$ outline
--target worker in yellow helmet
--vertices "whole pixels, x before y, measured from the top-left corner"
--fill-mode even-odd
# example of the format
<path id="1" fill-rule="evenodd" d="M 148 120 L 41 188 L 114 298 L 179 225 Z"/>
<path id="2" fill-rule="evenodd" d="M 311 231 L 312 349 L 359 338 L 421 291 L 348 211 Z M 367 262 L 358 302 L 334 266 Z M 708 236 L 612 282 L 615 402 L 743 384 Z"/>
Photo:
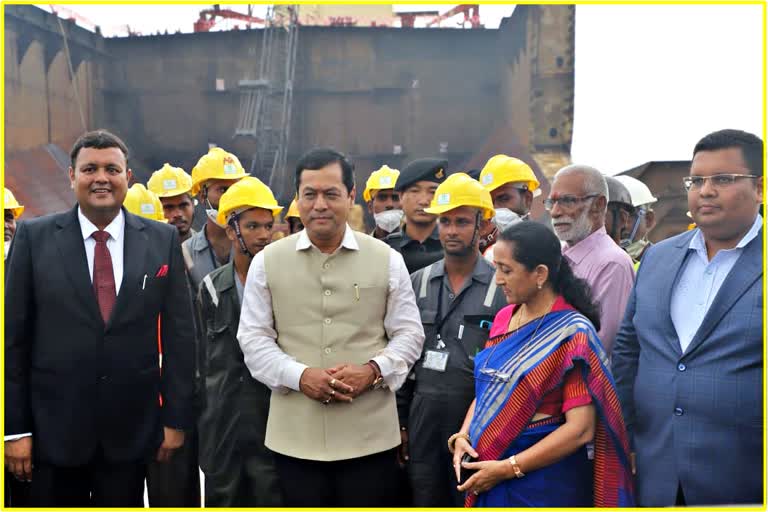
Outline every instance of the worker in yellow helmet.
<path id="1" fill-rule="evenodd" d="M 162 168 L 154 172 L 147 183 L 147 188 L 158 196 L 163 207 L 163 214 L 170 224 L 176 227 L 179 233 L 181 244 L 195 234 L 192 225 L 195 206 L 192 191 L 192 177 L 181 168 L 165 163 Z"/>
<path id="2" fill-rule="evenodd" d="M 289 233 L 292 234 L 297 233 L 303 230 L 304 228 L 302 221 L 301 221 L 295 197 L 290 204 L 290 205 L 285 216 L 285 220 L 289 226 Z"/>
<path id="3" fill-rule="evenodd" d="M 162 462 L 154 460 L 147 465 L 146 484 L 149 507 L 200 507 L 200 493 L 198 453 L 196 428 L 192 427 L 185 432 L 186 441 L 176 452 L 171 460 Z M 165 194 L 170 193 L 172 198 L 178 196 L 191 205 L 191 197 L 188 192 L 191 187 L 191 178 L 179 168 L 172 168 L 168 163 L 163 168 L 152 175 L 148 183 L 149 189 L 140 184 L 135 184 L 128 190 L 124 203 L 125 208 L 130 212 L 143 217 L 165 223 L 170 223 L 162 200 L 155 191 Z M 200 386 L 199 375 L 200 361 L 198 332 L 200 327 L 195 325 L 195 372 L 196 376 L 195 399 L 197 403 Z M 158 332 L 159 348 L 162 355 L 162 340 Z M 188 305 L 192 306 L 193 296 L 190 292 Z M 184 190 L 185 186 L 187 191 L 178 195 L 177 190 Z M 180 236 L 183 232 L 176 223 Z M 178 222 L 177 215 L 170 217 Z"/>
<path id="4" fill-rule="evenodd" d="M 192 195 L 197 197 L 206 210 L 207 219 L 203 229 L 182 244 L 182 250 L 191 283 L 195 292 L 199 287 L 203 277 L 230 260 L 231 243 L 226 234 L 224 225 L 219 224 L 217 220 L 220 198 L 230 187 L 243 177 L 248 176 L 237 157 L 219 147 L 214 147 L 200 159 L 192 170 Z"/>
<path id="5" fill-rule="evenodd" d="M 205 505 L 209 507 L 282 507 L 281 495 L 272 453 L 264 445 L 271 392 L 267 386 L 251 378 L 236 336 L 246 277 L 252 260 L 271 240 L 275 219 L 282 210 L 268 187 L 256 178 L 247 176 L 232 186 L 221 196 L 217 222 L 226 226 L 226 232 L 232 246 L 233 260 L 205 276 L 198 293 L 198 302 L 202 324 L 206 326 L 205 405 L 199 421 L 201 454 L 200 465 L 205 475 Z"/>
<path id="6" fill-rule="evenodd" d="M 136 183 L 128 189 L 123 205 L 127 211 L 135 215 L 160 222 L 167 222 L 162 213 L 162 205 L 158 197 L 152 192 L 148 190 L 141 183 Z"/>
<path id="7" fill-rule="evenodd" d="M 464 494 L 457 491 L 451 456 L 446 449 L 436 449 L 447 446 L 449 436 L 462 424 L 467 410 L 474 397 L 474 355 L 484 348 L 494 316 L 507 303 L 503 291 L 495 285 L 495 268 L 479 254 L 480 232 L 495 214 L 491 196 L 478 181 L 463 173 L 451 174 L 438 188 L 430 205 L 424 212 L 436 215 L 440 241 L 444 251 L 444 258 L 416 271 L 411 277 L 426 336 L 420 362 L 414 366 L 415 380 L 410 380 L 398 393 L 398 412 L 407 431 L 410 461 L 410 475 L 415 507 L 462 507 L 464 502 Z"/>
<path id="8" fill-rule="evenodd" d="M 480 173 L 480 182 L 491 194 L 495 209 L 508 209 L 523 218 L 529 214 L 533 198 L 541 194 L 540 184 L 531 167 L 522 160 L 505 155 L 500 154 L 490 158 Z"/>
<path id="9" fill-rule="evenodd" d="M 22 214 L 24 210 L 24 206 L 19 203 L 12 192 L 8 189 L 4 187 L 4 213 L 5 217 L 4 246 L 4 257 L 6 259 L 16 230 L 16 221 Z"/>
<path id="10" fill-rule="evenodd" d="M 369 176 L 363 194 L 363 199 L 367 203 L 369 212 L 374 217 L 375 227 L 370 236 L 382 239 L 399 229 L 403 218 L 403 212 L 400 206 L 400 194 L 395 188 L 400 171 L 384 165 Z"/>
<path id="11" fill-rule="evenodd" d="M 480 247 L 481 251 L 489 261 L 493 261 L 493 253 L 491 248 L 495 242 L 498 234 L 509 226 L 519 221 L 528 219 L 533 199 L 541 194 L 540 184 L 533 171 L 529 165 L 519 159 L 502 154 L 498 154 L 490 158 L 480 173 L 479 181 L 490 193 L 493 201 L 495 212 L 493 223 L 496 228 L 485 234 Z"/>

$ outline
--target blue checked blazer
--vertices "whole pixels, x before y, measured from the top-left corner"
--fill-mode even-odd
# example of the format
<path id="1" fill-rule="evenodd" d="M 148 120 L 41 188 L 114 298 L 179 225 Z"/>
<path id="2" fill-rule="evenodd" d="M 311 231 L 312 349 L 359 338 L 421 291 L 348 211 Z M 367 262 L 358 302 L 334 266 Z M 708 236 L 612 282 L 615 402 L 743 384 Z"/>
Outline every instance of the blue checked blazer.
<path id="1" fill-rule="evenodd" d="M 688 249 L 694 230 L 653 245 L 644 255 L 615 344 L 612 359 L 612 369 L 626 422 L 636 451 L 638 503 L 642 506 L 667 506 L 675 504 L 678 482 L 682 487 L 687 505 L 706 505 L 747 503 L 760 504 L 763 500 L 763 412 L 763 281 L 762 260 L 763 232 L 761 228 L 759 234 L 748 244 L 722 285 L 687 350 L 683 354 L 670 314 L 671 297 L 685 260 L 693 251 Z"/>

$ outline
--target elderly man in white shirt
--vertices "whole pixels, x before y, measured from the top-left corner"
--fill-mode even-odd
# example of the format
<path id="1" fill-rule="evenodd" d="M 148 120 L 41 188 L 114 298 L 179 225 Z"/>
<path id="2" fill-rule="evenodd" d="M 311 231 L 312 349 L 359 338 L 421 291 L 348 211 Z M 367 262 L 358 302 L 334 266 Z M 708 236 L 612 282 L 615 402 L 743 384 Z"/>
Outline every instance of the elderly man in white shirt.
<path id="1" fill-rule="evenodd" d="M 352 165 L 343 154 L 329 149 L 315 149 L 306 154 L 297 164 L 296 177 L 299 213 L 306 230 L 269 245 L 254 258 L 246 280 L 238 339 L 251 375 L 273 389 L 265 445 L 274 452 L 285 505 L 291 507 L 358 507 L 393 506 L 397 497 L 397 462 L 395 448 L 401 443 L 394 394 L 421 353 L 424 334 L 407 270 L 401 256 L 382 242 L 352 230 L 345 222 L 355 196 Z"/>

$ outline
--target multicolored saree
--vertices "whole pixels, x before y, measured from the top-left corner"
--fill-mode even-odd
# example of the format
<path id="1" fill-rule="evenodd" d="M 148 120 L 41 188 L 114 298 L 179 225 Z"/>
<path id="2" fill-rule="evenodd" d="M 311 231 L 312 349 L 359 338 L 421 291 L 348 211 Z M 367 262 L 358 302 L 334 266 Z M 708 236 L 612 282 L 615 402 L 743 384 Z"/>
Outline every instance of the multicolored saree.
<path id="1" fill-rule="evenodd" d="M 562 384 L 567 371 L 575 367 L 580 368 L 597 414 L 597 422 L 591 461 L 586 447 L 550 466 L 529 473 L 523 478 L 503 481 L 488 491 L 477 496 L 468 493 L 465 502 L 466 507 L 563 506 L 593 506 L 606 507 L 635 506 L 634 485 L 630 467 L 628 439 L 613 379 L 607 367 L 607 358 L 592 324 L 560 297 L 551 312 L 516 331 L 493 337 L 475 359 L 476 405 L 470 428 L 471 443 L 479 454 L 479 460 L 502 460 L 525 449 L 555 430 L 565 419 L 561 416 L 531 423 L 542 397 Z"/>

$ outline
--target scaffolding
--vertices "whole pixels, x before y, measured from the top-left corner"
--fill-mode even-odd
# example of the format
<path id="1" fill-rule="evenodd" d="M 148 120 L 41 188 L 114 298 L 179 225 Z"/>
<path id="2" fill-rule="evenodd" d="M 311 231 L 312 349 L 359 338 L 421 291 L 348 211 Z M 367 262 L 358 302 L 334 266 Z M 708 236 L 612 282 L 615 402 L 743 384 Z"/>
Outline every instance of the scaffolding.
<path id="1" fill-rule="evenodd" d="M 269 6 L 267 11 L 257 78 L 239 80 L 240 98 L 238 121 L 234 136 L 254 138 L 256 149 L 251 161 L 250 171 L 251 175 L 259 178 L 275 191 L 275 184 L 281 190 L 283 184 L 275 182 L 283 175 L 287 160 L 293 97 L 293 89 L 298 41 L 298 5 L 284 6 Z"/>

